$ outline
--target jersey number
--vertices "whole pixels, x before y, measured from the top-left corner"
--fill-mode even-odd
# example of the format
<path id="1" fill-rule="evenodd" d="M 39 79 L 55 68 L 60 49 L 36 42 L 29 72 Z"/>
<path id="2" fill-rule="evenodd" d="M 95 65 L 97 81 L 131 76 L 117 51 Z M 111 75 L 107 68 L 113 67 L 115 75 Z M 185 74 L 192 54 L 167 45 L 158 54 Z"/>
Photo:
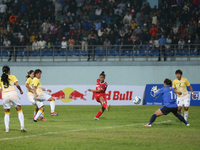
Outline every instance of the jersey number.
<path id="1" fill-rule="evenodd" d="M 174 96 L 172 91 L 170 91 L 171 95 L 171 99 L 174 99 Z"/>

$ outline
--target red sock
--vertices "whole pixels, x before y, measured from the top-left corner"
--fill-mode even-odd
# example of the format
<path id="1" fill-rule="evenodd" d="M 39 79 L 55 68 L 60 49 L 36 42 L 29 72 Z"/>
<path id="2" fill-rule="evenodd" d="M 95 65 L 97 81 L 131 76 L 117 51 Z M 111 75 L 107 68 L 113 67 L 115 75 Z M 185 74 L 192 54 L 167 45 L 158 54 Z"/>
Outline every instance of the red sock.
<path id="1" fill-rule="evenodd" d="M 101 116 L 102 112 L 100 110 L 95 117 L 98 118 Z"/>
<path id="2" fill-rule="evenodd" d="M 103 103 L 102 105 L 106 110 L 107 108 L 108 107 L 106 103 Z"/>

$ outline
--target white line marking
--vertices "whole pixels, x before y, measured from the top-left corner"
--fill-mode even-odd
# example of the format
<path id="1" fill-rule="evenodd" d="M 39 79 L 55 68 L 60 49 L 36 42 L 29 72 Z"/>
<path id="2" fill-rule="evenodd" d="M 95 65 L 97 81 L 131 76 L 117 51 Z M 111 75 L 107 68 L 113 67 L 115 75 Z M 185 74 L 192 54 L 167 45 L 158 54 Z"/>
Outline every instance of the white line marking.
<path id="1" fill-rule="evenodd" d="M 22 136 L 7 138 L 1 138 L 0 141 L 8 140 L 17 139 L 26 138 L 40 136 L 54 134 L 62 133 L 71 132 L 77 132 L 82 131 L 95 130 L 108 129 L 113 128 L 128 127 L 139 125 L 145 125 L 144 123 L 142 124 L 133 124 L 127 125 L 115 126 L 107 127 L 103 127 L 88 129 L 71 130 L 70 130 L 55 132 L 50 132 L 39 134 L 32 135 Z M 166 123 L 167 122 L 171 122 L 174 120 L 169 120 L 167 121 L 155 122 L 154 124 Z"/>

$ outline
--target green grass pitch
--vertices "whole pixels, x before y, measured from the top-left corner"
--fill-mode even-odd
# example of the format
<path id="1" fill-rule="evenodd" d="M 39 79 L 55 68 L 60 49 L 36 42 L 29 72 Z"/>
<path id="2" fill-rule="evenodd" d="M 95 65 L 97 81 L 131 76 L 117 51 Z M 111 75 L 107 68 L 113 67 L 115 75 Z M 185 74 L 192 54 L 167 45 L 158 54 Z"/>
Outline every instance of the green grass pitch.
<path id="1" fill-rule="evenodd" d="M 4 115 L 3 108 L 0 114 L 0 150 L 68 150 L 142 150 L 185 150 L 200 150 L 200 107 L 190 107 L 188 122 L 192 125 L 188 127 L 176 119 L 172 114 L 165 116 L 158 117 L 152 127 L 150 129 L 142 126 L 147 123 L 152 115 L 160 106 L 112 106 L 110 112 L 106 112 L 101 116 L 99 121 L 92 120 L 100 108 L 100 106 L 56 106 L 56 111 L 60 116 L 50 116 L 50 106 L 45 106 L 45 121 L 32 122 L 32 119 L 34 106 L 22 106 L 23 111 L 25 118 L 25 128 L 27 129 L 27 133 L 21 133 L 17 113 L 12 106 L 10 117 L 10 132 L 5 134 L 4 121 Z"/>

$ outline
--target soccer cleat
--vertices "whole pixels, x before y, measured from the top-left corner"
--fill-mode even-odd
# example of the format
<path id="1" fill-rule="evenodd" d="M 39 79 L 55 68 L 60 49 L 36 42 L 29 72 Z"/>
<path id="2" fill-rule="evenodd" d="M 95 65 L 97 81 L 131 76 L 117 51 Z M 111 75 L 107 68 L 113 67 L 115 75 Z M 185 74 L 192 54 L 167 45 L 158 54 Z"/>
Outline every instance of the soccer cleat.
<path id="1" fill-rule="evenodd" d="M 147 124 L 143 126 L 147 127 L 151 127 L 153 125 L 149 124 Z"/>
<path id="2" fill-rule="evenodd" d="M 186 126 L 190 126 L 190 124 L 186 124 Z"/>
<path id="3" fill-rule="evenodd" d="M 40 121 L 46 121 L 45 118 L 41 118 Z"/>
<path id="4" fill-rule="evenodd" d="M 21 127 L 21 132 L 27 132 L 27 130 L 23 127 Z"/>
<path id="5" fill-rule="evenodd" d="M 38 121 L 33 119 L 33 122 L 37 122 Z"/>
<path id="6" fill-rule="evenodd" d="M 59 115 L 55 112 L 50 114 L 52 115 L 50 116 L 57 116 Z"/>
<path id="7" fill-rule="evenodd" d="M 105 109 L 109 112 L 111 105 L 108 105 L 107 109 Z"/>
<path id="8" fill-rule="evenodd" d="M 99 120 L 99 118 L 94 117 L 94 120 Z"/>
<path id="9" fill-rule="evenodd" d="M 33 116 L 33 120 L 35 117 L 36 116 Z M 38 122 L 38 119 L 37 120 Z"/>
<path id="10" fill-rule="evenodd" d="M 9 133 L 9 129 L 6 129 L 5 132 L 8 133 Z"/>

